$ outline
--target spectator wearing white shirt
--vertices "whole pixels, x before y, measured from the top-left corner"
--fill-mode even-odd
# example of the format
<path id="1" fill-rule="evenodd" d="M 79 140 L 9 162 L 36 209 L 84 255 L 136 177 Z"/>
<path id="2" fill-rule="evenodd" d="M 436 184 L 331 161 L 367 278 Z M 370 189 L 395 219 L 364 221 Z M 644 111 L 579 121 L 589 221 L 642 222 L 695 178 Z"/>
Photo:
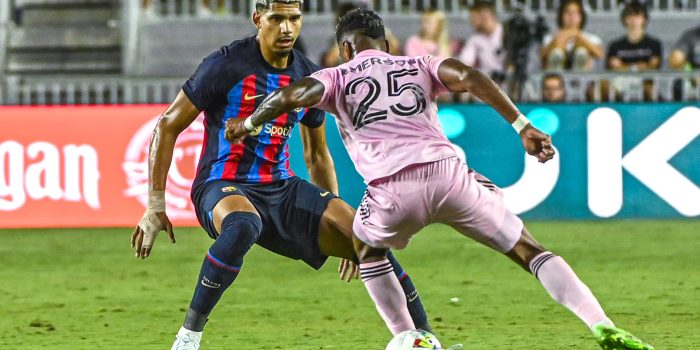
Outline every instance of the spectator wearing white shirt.
<path id="1" fill-rule="evenodd" d="M 595 60 L 603 59 L 603 51 L 602 40 L 596 35 L 583 31 L 586 23 L 586 14 L 580 0 L 564 0 L 558 10 L 557 21 L 559 29 L 556 33 L 547 35 L 544 39 L 541 54 L 545 69 L 550 70 L 557 70 L 570 69 L 588 71 L 592 70 L 595 65 Z"/>
<path id="2" fill-rule="evenodd" d="M 479 70 L 488 75 L 492 75 L 495 73 L 502 73 L 504 70 L 504 63 L 505 57 L 503 47 L 503 28 L 497 17 L 493 3 L 488 1 L 477 0 L 470 9 L 469 13 L 470 23 L 475 32 L 467 41 L 459 56 L 459 58 L 462 62 Z"/>

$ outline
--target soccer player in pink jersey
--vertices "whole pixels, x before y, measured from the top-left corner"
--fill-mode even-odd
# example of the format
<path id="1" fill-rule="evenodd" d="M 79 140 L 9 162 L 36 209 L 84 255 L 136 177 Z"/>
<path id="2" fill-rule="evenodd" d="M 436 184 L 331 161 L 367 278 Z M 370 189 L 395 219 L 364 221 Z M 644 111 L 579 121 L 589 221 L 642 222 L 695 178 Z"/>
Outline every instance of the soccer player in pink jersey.
<path id="1" fill-rule="evenodd" d="M 627 332 L 614 326 L 589 289 L 562 258 L 544 249 L 531 235 L 518 217 L 506 209 L 499 189 L 487 179 L 467 167 L 443 133 L 437 118 L 436 96 L 448 92 L 469 92 L 496 109 L 517 130 L 526 152 L 544 163 L 556 155 L 550 137 L 532 126 L 494 82 L 476 70 L 455 60 L 428 56 L 418 57 L 402 57 L 389 55 L 382 19 L 371 10 L 355 10 L 342 17 L 337 28 L 337 39 L 345 64 L 317 72 L 269 95 L 249 118 L 228 119 L 226 137 L 235 143 L 260 125 L 287 111 L 302 107 L 314 107 L 333 113 L 337 118 L 339 131 L 351 158 L 368 187 L 354 221 L 355 248 L 359 258 L 362 279 L 380 314 L 393 334 L 415 328 L 406 307 L 406 299 L 386 257 L 387 248 L 404 248 L 412 236 L 425 226 L 437 222 L 449 225 L 461 233 L 505 254 L 536 277 L 553 298 L 580 318 L 589 327 L 603 349 L 653 349 L 653 347 Z"/>

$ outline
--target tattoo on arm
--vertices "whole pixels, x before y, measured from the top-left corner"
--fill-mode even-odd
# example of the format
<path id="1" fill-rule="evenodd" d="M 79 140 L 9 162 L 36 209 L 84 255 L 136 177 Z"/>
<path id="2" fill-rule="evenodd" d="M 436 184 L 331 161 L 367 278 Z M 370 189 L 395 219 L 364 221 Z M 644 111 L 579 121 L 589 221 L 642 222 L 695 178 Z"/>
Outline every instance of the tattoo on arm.
<path id="1" fill-rule="evenodd" d="M 317 104 L 323 96 L 325 90 L 325 86 L 317 80 L 312 78 L 304 78 L 285 88 L 276 91 L 267 96 L 252 115 L 251 119 L 253 126 L 258 126 L 277 117 L 282 114 L 293 109 L 303 107 L 311 107 Z"/>

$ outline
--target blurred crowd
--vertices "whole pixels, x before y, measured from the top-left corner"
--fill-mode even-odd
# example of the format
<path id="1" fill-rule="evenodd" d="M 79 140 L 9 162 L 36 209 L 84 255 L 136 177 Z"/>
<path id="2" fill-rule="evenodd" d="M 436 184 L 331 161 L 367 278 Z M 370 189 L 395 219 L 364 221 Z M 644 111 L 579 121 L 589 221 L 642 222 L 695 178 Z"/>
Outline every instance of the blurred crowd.
<path id="1" fill-rule="evenodd" d="M 580 0 L 563 0 L 557 12 L 555 27 L 550 31 L 547 23 L 542 23 L 543 19 L 529 21 L 523 16 L 517 14 L 505 22 L 500 21 L 492 1 L 478 0 L 469 8 L 469 22 L 474 33 L 465 40 L 458 40 L 451 36 L 445 14 L 433 9 L 425 10 L 416 33 L 408 37 L 403 44 L 387 28 L 392 53 L 411 56 L 430 55 L 454 57 L 490 76 L 512 94 L 530 73 L 542 73 L 541 85 L 543 102 L 561 102 L 566 100 L 566 85 L 561 72 L 590 72 L 594 71 L 627 72 L 658 71 L 664 59 L 670 69 L 683 71 L 700 69 L 700 25 L 682 33 L 669 52 L 665 53 L 661 42 L 646 30 L 650 20 L 649 12 L 646 5 L 638 0 L 631 0 L 622 8 L 619 19 L 624 30 L 618 37 L 606 43 L 599 37 L 586 30 L 587 13 Z M 643 84 L 645 100 L 652 100 L 653 81 L 626 74 L 603 82 L 598 88 L 603 100 L 611 96 L 614 100 L 621 91 L 633 84 Z M 337 47 L 334 38 L 329 38 L 328 47 L 319 60 L 326 68 L 340 63 Z M 363 4 L 356 1 L 338 5 L 336 19 Z M 467 95 L 448 97 L 460 101 L 467 101 L 472 98 Z M 592 85 L 588 94 L 594 94 Z"/>
<path id="2" fill-rule="evenodd" d="M 420 27 L 402 43 L 392 32 L 389 25 L 387 32 L 391 53 L 411 56 L 430 55 L 453 57 L 482 71 L 504 87 L 511 97 L 518 99 L 523 84 L 532 73 L 541 76 L 541 95 L 544 102 L 561 102 L 567 99 L 565 76 L 561 73 L 574 72 L 652 72 L 662 68 L 680 71 L 700 70 L 700 25 L 683 32 L 668 51 L 664 52 L 662 42 L 646 30 L 651 20 L 647 5 L 641 0 L 627 0 L 619 14 L 620 36 L 606 42 L 586 29 L 587 13 L 581 0 L 561 0 L 554 23 L 548 23 L 542 16 L 532 21 L 516 9 L 512 9 L 513 16 L 502 21 L 497 14 L 494 3 L 487 0 L 476 0 L 469 8 L 469 23 L 473 31 L 467 39 L 459 39 L 449 31 L 446 13 L 433 9 L 425 9 L 420 20 Z M 611 74 L 609 78 L 587 88 L 589 99 L 594 95 L 602 96 L 602 100 L 620 100 L 621 92 L 631 88 L 642 89 L 645 100 L 653 100 L 654 81 L 630 74 Z M 341 64 L 334 36 L 330 35 L 318 61 L 324 68 Z M 224 0 L 198 0 L 200 5 L 196 12 L 202 16 L 211 16 L 224 6 Z M 369 0 L 356 0 L 338 3 L 335 7 L 336 20 L 353 9 L 368 6 Z M 697 73 L 695 78 L 679 81 L 674 86 L 674 98 L 679 99 L 684 89 L 695 89 L 700 83 Z M 154 0 L 142 0 L 147 13 L 153 15 Z M 473 99 L 468 95 L 446 97 L 459 103 Z M 304 51 L 303 35 L 297 44 L 298 49 Z"/>

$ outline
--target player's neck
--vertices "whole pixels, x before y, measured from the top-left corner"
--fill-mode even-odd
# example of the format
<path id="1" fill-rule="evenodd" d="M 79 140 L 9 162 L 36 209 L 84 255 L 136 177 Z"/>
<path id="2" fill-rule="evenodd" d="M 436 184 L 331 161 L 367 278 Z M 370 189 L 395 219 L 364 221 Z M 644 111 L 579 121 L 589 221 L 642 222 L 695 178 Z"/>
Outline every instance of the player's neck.
<path id="1" fill-rule="evenodd" d="M 290 54 L 289 52 L 285 53 L 276 52 L 269 48 L 261 44 L 260 43 L 259 48 L 264 60 L 271 66 L 278 69 L 284 69 L 288 67 L 289 60 Z"/>

